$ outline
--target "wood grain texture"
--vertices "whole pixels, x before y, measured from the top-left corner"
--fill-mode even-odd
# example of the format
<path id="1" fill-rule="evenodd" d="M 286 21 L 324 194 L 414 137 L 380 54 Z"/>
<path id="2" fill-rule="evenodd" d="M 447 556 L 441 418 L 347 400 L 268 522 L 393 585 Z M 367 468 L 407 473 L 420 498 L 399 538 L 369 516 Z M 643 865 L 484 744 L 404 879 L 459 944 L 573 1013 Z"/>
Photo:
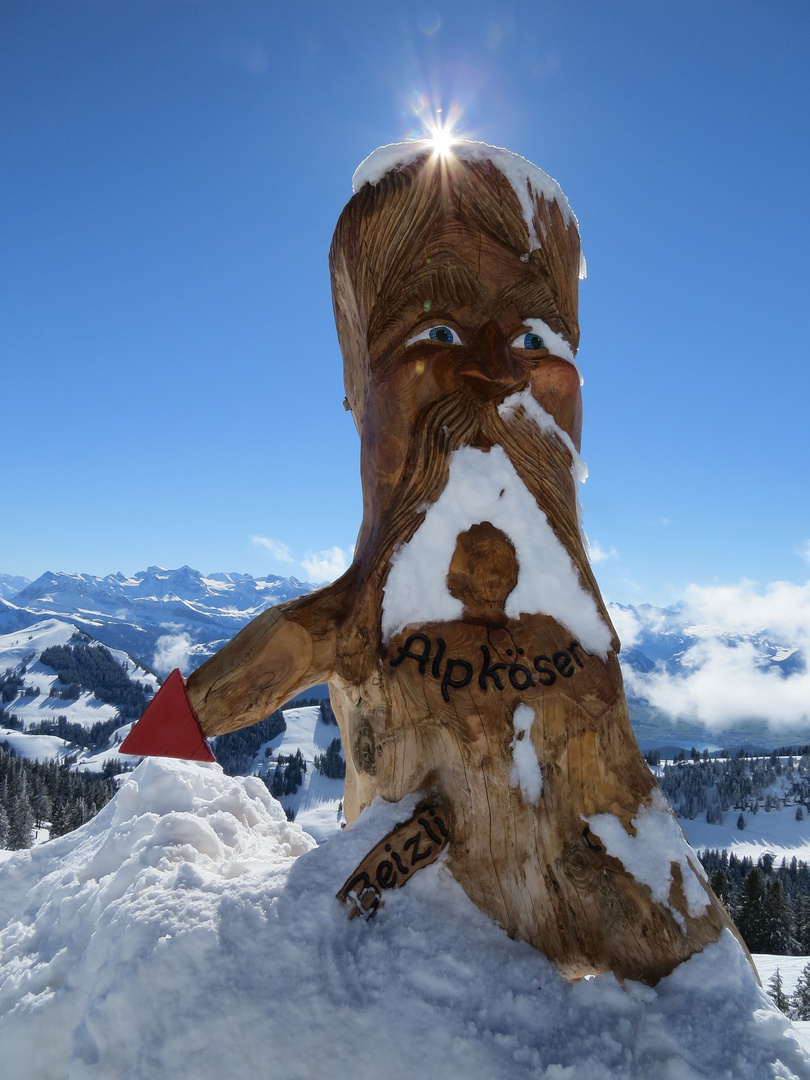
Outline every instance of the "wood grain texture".
<path id="1" fill-rule="evenodd" d="M 634 818 L 652 802 L 656 786 L 631 731 L 617 656 L 619 646 L 582 543 L 570 446 L 580 446 L 582 417 L 579 372 L 548 348 L 516 348 L 529 319 L 541 319 L 575 349 L 579 333 L 576 304 L 579 236 L 554 204 L 537 201 L 535 224 L 543 249 L 528 253 L 528 234 L 518 202 L 507 181 L 491 165 L 417 163 L 356 194 L 340 219 L 331 254 L 334 306 L 345 361 L 347 397 L 360 433 L 364 514 L 352 568 L 333 586 L 263 613 L 188 679 L 188 694 L 206 734 L 213 735 L 255 722 L 313 683 L 328 680 L 347 760 L 344 808 L 349 823 L 378 795 L 393 802 L 422 791 L 446 806 L 453 821 L 447 865 L 472 900 L 511 935 L 532 943 L 572 978 L 602 971 L 653 983 L 732 924 L 705 883 L 706 909 L 690 915 L 675 852 L 670 894 L 663 904 L 614 857 L 588 828 L 587 817 L 612 813 L 632 837 Z M 486 453 L 501 446 L 610 632 L 606 654 L 591 656 L 565 624 L 541 610 L 508 618 L 504 609 L 522 569 L 508 527 L 475 520 L 461 528 L 446 569 L 446 589 L 463 605 L 460 618 L 443 622 L 417 620 L 385 642 L 381 630 L 384 591 L 395 553 L 414 537 L 447 484 L 453 452 L 469 446 Z M 510 396 L 527 390 L 549 418 L 542 427 L 521 406 L 502 416 L 498 408 Z M 515 761 L 525 759 L 529 738 L 539 796 L 524 786 Z M 453 329 L 453 345 L 423 335 L 437 324 Z"/>

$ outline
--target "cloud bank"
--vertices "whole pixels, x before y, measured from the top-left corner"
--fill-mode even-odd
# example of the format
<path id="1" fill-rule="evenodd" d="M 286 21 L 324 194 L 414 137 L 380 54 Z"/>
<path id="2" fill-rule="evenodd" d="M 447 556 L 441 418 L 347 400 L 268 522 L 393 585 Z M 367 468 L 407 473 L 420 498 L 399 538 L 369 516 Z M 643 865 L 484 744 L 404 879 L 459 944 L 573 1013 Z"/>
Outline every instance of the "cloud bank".
<path id="1" fill-rule="evenodd" d="M 157 639 L 153 665 L 156 672 L 160 675 L 166 675 L 176 668 L 187 671 L 189 656 L 193 644 L 189 635 L 184 632 L 164 635 Z"/>
<path id="2" fill-rule="evenodd" d="M 690 585 L 684 605 L 677 613 L 612 608 L 611 613 L 624 646 L 636 645 L 643 653 L 650 637 L 663 632 L 686 638 L 678 671 L 666 670 L 661 662 L 650 674 L 626 668 L 625 677 L 629 694 L 643 698 L 672 717 L 700 722 L 717 729 L 751 719 L 764 720 L 775 729 L 807 723 L 810 736 L 810 597 L 810 582 L 803 585 L 777 581 L 762 589 L 745 580 L 738 585 L 705 587 Z"/>

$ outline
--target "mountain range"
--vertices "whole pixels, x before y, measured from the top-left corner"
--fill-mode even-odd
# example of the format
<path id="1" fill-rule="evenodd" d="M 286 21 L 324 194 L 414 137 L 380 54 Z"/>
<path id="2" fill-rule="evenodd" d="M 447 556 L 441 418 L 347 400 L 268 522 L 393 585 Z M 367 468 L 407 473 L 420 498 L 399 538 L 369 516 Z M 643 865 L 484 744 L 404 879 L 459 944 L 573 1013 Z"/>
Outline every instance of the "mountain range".
<path id="1" fill-rule="evenodd" d="M 33 582 L 0 574 L 0 634 L 23 629 L 47 616 L 70 622 L 112 649 L 121 649 L 160 674 L 168 673 L 160 657 L 172 655 L 171 643 L 178 643 L 184 655 L 184 671 L 193 670 L 255 616 L 268 607 L 312 591 L 314 585 L 293 578 L 271 577 L 257 579 L 248 574 L 230 573 L 203 574 L 187 566 L 171 571 L 154 565 L 129 577 L 120 573 L 103 577 L 80 574 L 46 572 Z"/>
<path id="2" fill-rule="evenodd" d="M 187 566 L 172 570 L 154 566 L 133 575 L 115 574 L 102 577 L 48 571 L 34 581 L 0 573 L 0 635 L 11 635 L 47 620 L 57 620 L 132 658 L 141 668 L 164 676 L 175 665 L 188 674 L 265 608 L 312 591 L 312 583 L 271 575 L 259 579 L 243 573 L 202 573 Z M 810 742 L 810 730 L 805 719 L 781 726 L 777 734 L 767 727 L 771 717 L 753 708 L 751 715 L 739 715 L 724 724 L 708 723 L 698 715 L 668 709 L 660 686 L 681 687 L 700 668 L 711 647 L 748 665 L 754 675 L 769 678 L 776 688 L 806 676 L 806 661 L 800 642 L 786 640 L 785 634 L 761 626 L 755 631 L 733 626 L 703 626 L 685 603 L 667 608 L 611 604 L 610 613 L 625 644 L 621 652 L 631 718 L 642 749 L 671 746 L 771 748 L 775 744 Z M 0 671 L 11 665 L 0 654 Z"/>

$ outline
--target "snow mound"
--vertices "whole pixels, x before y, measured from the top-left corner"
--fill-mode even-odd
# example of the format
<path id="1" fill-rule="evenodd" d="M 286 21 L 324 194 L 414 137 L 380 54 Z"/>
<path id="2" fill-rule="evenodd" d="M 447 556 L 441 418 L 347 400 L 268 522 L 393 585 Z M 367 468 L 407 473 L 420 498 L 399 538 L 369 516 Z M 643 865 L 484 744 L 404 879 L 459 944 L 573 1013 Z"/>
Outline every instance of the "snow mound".
<path id="1" fill-rule="evenodd" d="M 731 935 L 684 964 L 654 989 L 605 976 L 569 985 L 538 952 L 508 937 L 472 905 L 441 862 L 422 871 L 405 889 L 392 893 L 374 921 L 349 920 L 333 896 L 370 848 L 414 808 L 415 796 L 395 807 L 378 800 L 355 825 L 319 848 L 282 811 L 258 780 L 226 777 L 217 766 L 156 760 L 143 762 L 99 816 L 74 833 L 13 857 L 0 867 L 0 1050 L 5 1080 L 131 1080 L 172 1076 L 173 1080 L 255 1080 L 256 1076 L 303 1080 L 349 1075 L 358 1080 L 426 1075 L 449 1080 L 605 1080 L 609 1078 L 810 1078 L 810 1061 L 785 1033 L 791 1026 L 769 1003 Z"/>

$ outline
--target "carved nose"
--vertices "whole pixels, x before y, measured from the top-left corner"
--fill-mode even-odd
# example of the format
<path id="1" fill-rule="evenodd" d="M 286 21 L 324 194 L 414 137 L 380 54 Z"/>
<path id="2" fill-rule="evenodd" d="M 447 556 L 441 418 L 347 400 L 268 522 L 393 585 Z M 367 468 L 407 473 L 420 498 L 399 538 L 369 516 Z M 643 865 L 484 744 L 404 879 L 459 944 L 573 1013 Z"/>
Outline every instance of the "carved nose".
<path id="1" fill-rule="evenodd" d="M 464 383 L 477 395 L 484 398 L 497 397 L 505 389 L 515 385 L 525 377 L 525 371 L 494 324 L 489 322 L 483 329 L 474 344 L 458 367 L 458 373 Z"/>

